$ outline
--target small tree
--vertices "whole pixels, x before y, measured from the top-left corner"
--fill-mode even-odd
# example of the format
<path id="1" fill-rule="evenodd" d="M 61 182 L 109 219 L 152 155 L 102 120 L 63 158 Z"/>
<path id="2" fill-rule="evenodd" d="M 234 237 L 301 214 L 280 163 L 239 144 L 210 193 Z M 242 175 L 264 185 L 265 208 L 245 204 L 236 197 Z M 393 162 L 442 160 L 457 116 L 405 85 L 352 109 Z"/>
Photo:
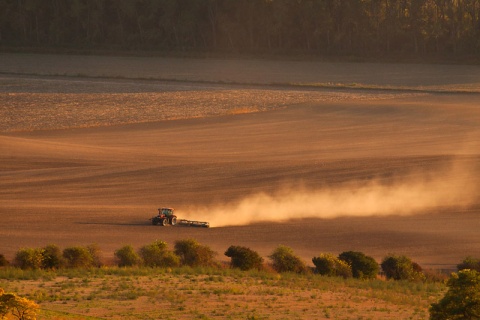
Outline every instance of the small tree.
<path id="1" fill-rule="evenodd" d="M 43 250 L 36 248 L 22 248 L 16 253 L 14 261 L 14 265 L 22 269 L 38 269 L 42 268 L 43 262 Z"/>
<path id="2" fill-rule="evenodd" d="M 215 265 L 214 256 L 215 258 L 216 253 L 207 246 L 199 244 L 195 239 L 188 239 L 186 240 L 180 240 L 175 242 L 174 249 L 175 254 L 180 257 L 180 261 L 182 265 L 187 265 L 192 267 L 197 266 L 211 266 Z"/>
<path id="3" fill-rule="evenodd" d="M 480 259 L 472 258 L 474 257 L 468 256 L 470 257 L 466 257 L 461 263 L 457 265 L 457 270 L 460 271 L 466 269 L 475 270 L 479 272 L 480 272 Z"/>
<path id="4" fill-rule="evenodd" d="M 215 262 L 215 258 L 218 254 L 218 253 L 214 251 L 209 247 L 205 245 L 199 245 L 196 250 L 197 262 L 193 265 L 200 266 L 204 266 L 217 267 L 221 265 L 216 261 Z"/>
<path id="5" fill-rule="evenodd" d="M 96 267 L 100 267 L 103 265 L 101 255 L 101 251 L 100 247 L 96 244 L 91 244 L 85 247 L 89 251 L 91 258 L 92 256 L 93 265 Z"/>
<path id="6" fill-rule="evenodd" d="M 28 299 L 18 296 L 13 293 L 5 293 L 3 289 L 0 288 L 0 317 L 3 319 L 10 315 L 17 319 L 22 320 L 35 320 L 39 307 L 36 303 Z"/>
<path id="7" fill-rule="evenodd" d="M 238 268 L 242 270 L 259 269 L 263 269 L 263 258 L 256 252 L 247 247 L 239 246 L 230 246 L 224 254 L 231 259 L 231 266 L 234 268 Z"/>
<path id="8" fill-rule="evenodd" d="M 144 246 L 140 249 L 140 255 L 143 260 L 145 265 L 151 267 L 175 267 L 180 265 L 180 258 L 172 252 L 167 249 L 167 243 L 163 241 L 156 241 L 151 244 Z"/>
<path id="9" fill-rule="evenodd" d="M 78 246 L 70 247 L 64 249 L 63 254 L 67 267 L 72 268 L 90 268 L 94 266 L 94 260 L 90 252 L 86 247 Z"/>
<path id="10" fill-rule="evenodd" d="M 64 266 L 64 258 L 63 260 L 62 252 L 59 247 L 53 244 L 50 244 L 43 248 L 43 253 L 42 251 L 43 257 L 42 268 L 49 269 L 56 269 L 60 268 Z"/>
<path id="11" fill-rule="evenodd" d="M 430 308 L 430 320 L 437 320 L 460 319 L 480 319 L 480 273 L 475 270 L 464 269 L 457 273 L 453 273 L 447 283 L 448 290 L 443 298 L 437 303 L 432 304 Z"/>
<path id="12" fill-rule="evenodd" d="M 312 261 L 316 268 L 316 272 L 319 274 L 329 276 L 340 276 L 344 278 L 348 278 L 352 277 L 352 271 L 350 266 L 344 261 L 339 259 L 331 254 L 325 253 L 327 254 L 321 254 L 317 257 L 313 257 Z"/>
<path id="13" fill-rule="evenodd" d="M 371 257 L 367 256 L 361 252 L 347 251 L 349 252 L 344 252 L 339 255 L 339 259 L 344 261 L 352 267 L 352 273 L 354 278 L 365 279 L 371 279 L 376 277 L 378 273 L 379 269 L 378 263 Z"/>
<path id="14" fill-rule="evenodd" d="M 3 254 L 0 254 L 0 267 L 7 266 L 9 265 L 9 261 L 7 260 Z"/>
<path id="15" fill-rule="evenodd" d="M 114 255 L 117 260 L 117 262 L 118 266 L 122 267 L 131 266 L 135 266 L 141 264 L 142 260 L 139 255 L 135 252 L 134 248 L 130 245 L 126 245 L 114 252 Z"/>
<path id="16" fill-rule="evenodd" d="M 280 245 L 275 249 L 269 257 L 272 261 L 272 265 L 274 269 L 278 272 L 285 272 L 306 273 L 308 269 L 307 269 L 306 265 L 299 257 L 295 255 L 292 249 L 286 246 Z"/>
<path id="17" fill-rule="evenodd" d="M 411 259 L 403 255 L 398 256 L 394 255 L 389 255 L 382 260 L 381 267 L 387 279 L 400 280 L 411 280 L 409 281 L 418 280 L 422 280 L 426 278 L 423 274 L 419 265 L 411 261 Z"/>

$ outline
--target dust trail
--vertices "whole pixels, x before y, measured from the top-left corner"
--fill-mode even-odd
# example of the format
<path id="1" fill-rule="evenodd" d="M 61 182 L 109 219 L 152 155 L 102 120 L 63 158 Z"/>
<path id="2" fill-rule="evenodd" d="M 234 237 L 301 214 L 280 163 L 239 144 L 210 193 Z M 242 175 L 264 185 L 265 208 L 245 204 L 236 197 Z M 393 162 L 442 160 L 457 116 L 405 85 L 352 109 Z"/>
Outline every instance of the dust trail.
<path id="1" fill-rule="evenodd" d="M 477 186 L 475 180 L 475 174 L 471 174 L 473 169 L 457 161 L 442 170 L 412 173 L 405 177 L 395 179 L 388 184 L 380 179 L 362 183 L 354 182 L 333 188 L 320 188 L 316 190 L 309 190 L 303 187 L 292 187 L 286 188 L 273 194 L 262 193 L 249 196 L 235 203 L 224 204 L 213 207 L 192 210 L 187 216 L 196 217 L 200 216 L 209 221 L 212 227 L 217 227 L 230 225 L 245 225 L 261 221 L 282 222 L 290 219 L 309 218 L 333 218 L 343 216 L 369 216 L 408 215 L 418 213 L 432 208 L 450 206 L 469 206 L 475 202 Z"/>

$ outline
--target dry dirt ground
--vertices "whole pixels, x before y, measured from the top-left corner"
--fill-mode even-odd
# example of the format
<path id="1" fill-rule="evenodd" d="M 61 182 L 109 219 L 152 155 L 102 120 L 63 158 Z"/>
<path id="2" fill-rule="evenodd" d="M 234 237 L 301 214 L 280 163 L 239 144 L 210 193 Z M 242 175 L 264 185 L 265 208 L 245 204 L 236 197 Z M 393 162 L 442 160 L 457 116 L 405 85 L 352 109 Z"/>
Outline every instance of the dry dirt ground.
<path id="1" fill-rule="evenodd" d="M 314 62 L 235 61 L 1 54 L 0 62 L 0 252 L 11 259 L 19 248 L 41 246 L 52 243 L 61 247 L 97 243 L 109 260 L 115 250 L 127 243 L 137 247 L 161 238 L 171 244 L 180 239 L 193 238 L 217 251 L 221 260 L 229 245 L 246 245 L 266 256 L 279 244 L 290 246 L 306 261 L 323 252 L 361 251 L 380 260 L 389 253 L 406 254 L 425 267 L 450 268 L 468 255 L 480 256 L 480 200 L 478 196 L 480 165 L 480 68 L 473 66 L 449 66 L 358 64 L 333 64 Z M 149 220 L 160 206 L 175 207 L 179 217 L 210 221 L 212 229 L 149 226 Z M 294 84 L 333 84 L 334 88 L 295 85 L 276 86 L 271 83 Z M 341 88 L 352 83 L 369 90 Z"/>

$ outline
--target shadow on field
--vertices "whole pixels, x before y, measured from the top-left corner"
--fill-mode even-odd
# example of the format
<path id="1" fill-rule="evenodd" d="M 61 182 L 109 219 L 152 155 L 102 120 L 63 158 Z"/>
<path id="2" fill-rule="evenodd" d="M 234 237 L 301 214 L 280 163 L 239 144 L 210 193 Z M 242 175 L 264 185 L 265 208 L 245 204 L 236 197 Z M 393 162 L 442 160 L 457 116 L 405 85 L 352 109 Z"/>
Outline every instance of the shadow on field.
<path id="1" fill-rule="evenodd" d="M 99 225 L 118 226 L 145 226 L 150 224 L 147 222 L 142 223 L 138 222 L 123 222 L 125 223 L 117 222 L 74 222 L 74 224 L 85 225 Z"/>

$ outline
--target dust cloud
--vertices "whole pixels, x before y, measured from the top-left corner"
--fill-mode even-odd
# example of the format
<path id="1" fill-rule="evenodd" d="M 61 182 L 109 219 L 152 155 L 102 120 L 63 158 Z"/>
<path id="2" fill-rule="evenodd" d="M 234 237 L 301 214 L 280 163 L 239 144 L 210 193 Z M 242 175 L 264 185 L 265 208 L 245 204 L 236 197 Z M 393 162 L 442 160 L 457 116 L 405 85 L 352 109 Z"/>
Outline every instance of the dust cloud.
<path id="1" fill-rule="evenodd" d="M 246 225 L 257 222 L 284 222 L 290 219 L 309 218 L 333 218 L 345 216 L 370 216 L 409 215 L 436 208 L 445 207 L 465 207 L 473 204 L 475 200 L 477 187 L 471 167 L 454 160 L 447 168 L 428 172 L 413 172 L 407 175 L 388 180 L 376 179 L 365 182 L 352 182 L 329 188 L 324 187 L 313 190 L 300 185 L 283 188 L 277 192 L 271 194 L 261 193 L 248 196 L 236 202 L 200 209 L 185 212 L 191 219 L 200 217 L 210 222 L 211 227 Z"/>

